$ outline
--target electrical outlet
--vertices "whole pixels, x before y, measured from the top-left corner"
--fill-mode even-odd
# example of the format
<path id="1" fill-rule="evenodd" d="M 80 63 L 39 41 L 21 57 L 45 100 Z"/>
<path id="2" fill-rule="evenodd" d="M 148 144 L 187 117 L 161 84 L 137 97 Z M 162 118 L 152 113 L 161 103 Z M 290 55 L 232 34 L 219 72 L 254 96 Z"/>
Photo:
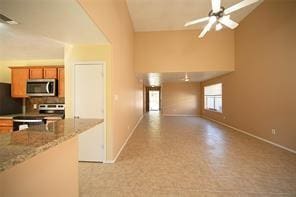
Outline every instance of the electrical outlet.
<path id="1" fill-rule="evenodd" d="M 37 109 L 37 104 L 33 104 L 33 109 Z"/>
<path id="2" fill-rule="evenodd" d="M 271 131 L 273 135 L 276 135 L 276 129 L 272 129 Z"/>

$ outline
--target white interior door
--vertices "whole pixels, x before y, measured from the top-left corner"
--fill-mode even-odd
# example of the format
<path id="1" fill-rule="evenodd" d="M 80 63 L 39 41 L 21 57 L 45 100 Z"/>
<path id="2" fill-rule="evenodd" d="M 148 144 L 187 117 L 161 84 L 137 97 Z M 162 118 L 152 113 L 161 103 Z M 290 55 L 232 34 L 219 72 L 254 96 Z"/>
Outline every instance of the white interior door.
<path id="1" fill-rule="evenodd" d="M 75 82 L 74 95 L 75 99 L 74 108 L 74 114 L 75 118 L 88 118 L 92 119 L 95 118 L 104 119 L 104 71 L 103 65 L 97 64 L 76 64 L 74 70 Z M 79 135 L 79 161 L 102 162 L 104 159 L 104 125 L 103 123 Z"/>

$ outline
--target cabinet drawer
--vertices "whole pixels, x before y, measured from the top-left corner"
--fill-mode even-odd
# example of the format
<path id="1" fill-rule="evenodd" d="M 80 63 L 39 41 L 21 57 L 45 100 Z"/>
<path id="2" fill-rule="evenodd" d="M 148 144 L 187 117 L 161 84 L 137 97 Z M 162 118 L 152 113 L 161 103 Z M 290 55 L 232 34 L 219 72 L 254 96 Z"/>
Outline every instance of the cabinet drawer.
<path id="1" fill-rule="evenodd" d="M 13 120 L 8 119 L 10 120 L 2 119 L 0 119 L 0 127 L 12 127 L 13 125 Z"/>
<path id="2" fill-rule="evenodd" d="M 0 130 L 0 134 L 3 133 L 8 133 L 13 131 L 13 127 L 2 127 L 1 125 Z"/>

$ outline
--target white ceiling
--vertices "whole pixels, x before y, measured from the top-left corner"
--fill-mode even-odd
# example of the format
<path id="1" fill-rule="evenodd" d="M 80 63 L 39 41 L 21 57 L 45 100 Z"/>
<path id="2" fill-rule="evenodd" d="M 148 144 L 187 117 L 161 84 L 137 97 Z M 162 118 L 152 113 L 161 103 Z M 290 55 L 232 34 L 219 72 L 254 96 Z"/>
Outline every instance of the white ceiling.
<path id="1" fill-rule="evenodd" d="M 184 82 L 185 74 L 187 73 L 183 72 L 172 72 L 168 73 L 146 73 L 136 75 L 142 80 L 145 85 L 150 86 L 159 86 L 163 83 L 168 82 Z M 187 75 L 189 78 L 191 82 L 200 82 L 206 80 L 229 73 L 229 71 L 218 71 L 216 72 L 188 72 Z"/>
<path id="2" fill-rule="evenodd" d="M 184 27 L 185 22 L 199 18 L 207 16 L 211 8 L 211 0 L 127 0 L 129 11 L 133 22 L 134 28 L 136 32 L 147 31 L 169 31 L 174 30 L 195 29 L 199 29 L 204 27 L 206 23 L 203 23 L 189 27 Z M 232 14 L 231 13 L 231 18 L 238 22 L 240 22 L 244 18 L 263 1 L 260 2 L 240 10 Z M 222 5 L 226 8 L 241 1 L 242 0 L 222 0 Z"/>
<path id="3" fill-rule="evenodd" d="M 38 59 L 64 59 L 64 44 L 55 41 L 38 35 L 34 35 L 30 33 L 18 30 L 9 25 L 4 24 L 0 22 L 0 60 L 15 60 Z"/>
<path id="4" fill-rule="evenodd" d="M 18 25 L 8 25 L 0 22 L 0 60 L 17 59 L 58 59 L 63 58 L 63 48 L 65 44 L 75 44 L 79 45 L 96 44 L 107 44 L 108 42 L 103 34 L 90 19 L 88 16 L 76 0 L 0 0 L 0 13 L 18 22 Z"/>

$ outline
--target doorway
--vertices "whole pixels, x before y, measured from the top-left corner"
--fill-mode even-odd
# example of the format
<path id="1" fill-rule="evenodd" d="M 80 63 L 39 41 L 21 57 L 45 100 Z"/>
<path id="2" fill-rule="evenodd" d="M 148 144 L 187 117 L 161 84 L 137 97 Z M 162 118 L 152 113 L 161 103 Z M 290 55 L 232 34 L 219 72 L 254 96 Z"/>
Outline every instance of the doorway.
<path id="1" fill-rule="evenodd" d="M 146 87 L 146 112 L 151 111 L 160 111 L 161 109 L 161 91 L 160 87 Z"/>
<path id="2" fill-rule="evenodd" d="M 74 118 L 100 119 L 104 119 L 105 115 L 104 104 L 104 63 L 98 63 L 86 64 L 80 63 L 82 64 L 75 64 L 74 67 Z M 79 135 L 78 142 L 79 140 L 79 161 L 98 162 L 103 162 L 105 157 L 104 142 L 104 123 L 101 123 L 93 128 Z"/>
<path id="3" fill-rule="evenodd" d="M 160 100 L 159 98 L 160 94 L 158 90 L 150 90 L 149 93 L 149 111 L 159 111 L 160 107 L 159 100 Z"/>

